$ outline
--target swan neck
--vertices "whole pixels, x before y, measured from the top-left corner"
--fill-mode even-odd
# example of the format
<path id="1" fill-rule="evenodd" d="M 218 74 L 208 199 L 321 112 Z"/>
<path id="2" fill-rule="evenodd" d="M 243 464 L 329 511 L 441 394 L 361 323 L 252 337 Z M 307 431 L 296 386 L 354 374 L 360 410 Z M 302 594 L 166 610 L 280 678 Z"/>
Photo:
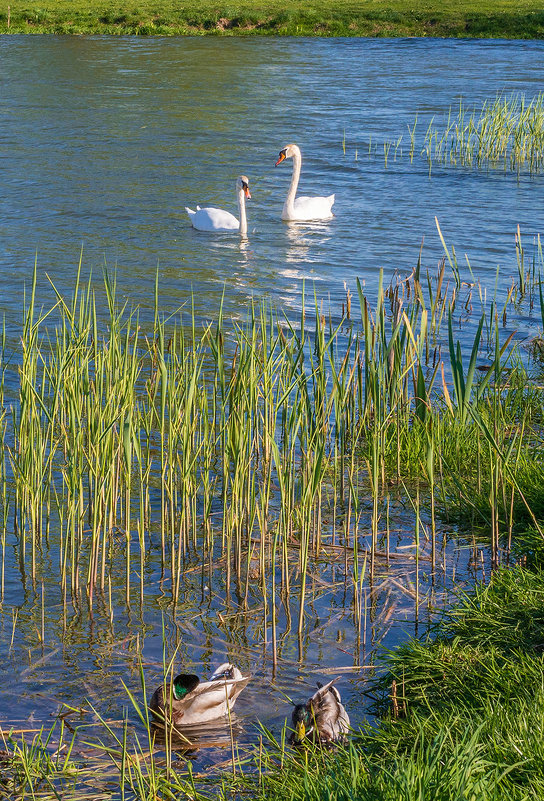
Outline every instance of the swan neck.
<path id="1" fill-rule="evenodd" d="M 293 167 L 291 181 L 288 191 L 284 207 L 284 218 L 294 215 L 294 202 L 298 185 L 301 169 L 301 155 L 299 150 L 295 150 L 293 154 Z"/>
<path id="2" fill-rule="evenodd" d="M 245 200 L 244 191 L 240 188 L 238 191 L 239 222 L 239 233 L 243 235 L 247 235 L 247 222 Z"/>

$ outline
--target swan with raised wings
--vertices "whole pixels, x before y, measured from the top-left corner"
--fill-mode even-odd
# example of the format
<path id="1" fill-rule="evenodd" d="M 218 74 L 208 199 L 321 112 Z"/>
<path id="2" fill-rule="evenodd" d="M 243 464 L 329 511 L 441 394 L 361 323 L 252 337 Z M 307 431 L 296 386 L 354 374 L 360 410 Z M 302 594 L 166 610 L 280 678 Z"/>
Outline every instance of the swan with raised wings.
<path id="1" fill-rule="evenodd" d="M 296 144 L 289 144 L 280 151 L 275 167 L 288 158 L 293 158 L 293 168 L 291 181 L 281 216 L 284 221 L 306 221 L 330 219 L 333 215 L 331 210 L 335 200 L 335 194 L 325 197 L 320 196 L 310 197 L 295 197 L 301 172 L 301 150 Z"/>
<path id="2" fill-rule="evenodd" d="M 245 203 L 246 198 L 250 200 L 251 196 L 249 189 L 249 181 L 247 177 L 242 175 L 237 178 L 236 185 L 236 190 L 238 202 L 239 216 L 239 221 L 234 215 L 227 211 L 212 207 L 206 207 L 202 208 L 197 205 L 195 211 L 185 206 L 185 209 L 194 228 L 200 231 L 208 232 L 237 231 L 243 235 L 247 234 L 247 221 Z"/>

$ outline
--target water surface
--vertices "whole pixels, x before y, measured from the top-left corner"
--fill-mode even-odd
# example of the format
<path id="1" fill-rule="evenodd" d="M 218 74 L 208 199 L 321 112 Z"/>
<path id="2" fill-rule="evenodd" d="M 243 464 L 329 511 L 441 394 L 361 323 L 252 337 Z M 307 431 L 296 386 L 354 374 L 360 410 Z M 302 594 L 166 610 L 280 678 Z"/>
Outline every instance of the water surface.
<path id="1" fill-rule="evenodd" d="M 23 280 L 30 275 L 36 253 L 43 287 L 46 273 L 63 289 L 71 286 L 82 248 L 84 273 L 100 274 L 104 264 L 117 267 L 119 286 L 129 299 L 147 306 L 158 266 L 164 306 L 173 309 L 194 291 L 198 311 L 212 317 L 225 286 L 228 311 L 242 314 L 248 298 L 269 295 L 278 305 L 298 309 L 303 279 L 315 283 L 318 294 L 336 304 L 358 276 L 372 293 L 380 267 L 388 277 L 411 272 L 424 237 L 424 266 L 434 267 L 442 252 L 433 218 L 438 217 L 447 241 L 461 257 L 467 252 L 480 279 L 492 289 L 498 265 L 505 285 L 515 267 L 514 236 L 518 223 L 528 243 L 540 231 L 544 208 L 541 178 L 448 167 L 429 170 L 424 158 L 408 159 L 408 126 L 418 117 L 421 136 L 434 115 L 436 123 L 462 98 L 469 109 L 495 97 L 497 92 L 537 94 L 544 82 L 544 43 L 528 41 L 273 39 L 42 37 L 0 37 L 1 82 L 0 105 L 2 188 L 0 195 L 0 271 L 8 319 L 17 316 Z M 333 221 L 316 225 L 286 225 L 279 218 L 290 175 L 290 161 L 274 169 L 279 148 L 294 140 L 303 150 L 302 194 L 336 194 Z M 249 175 L 253 196 L 249 206 L 249 241 L 241 244 L 235 235 L 210 237 L 191 229 L 183 207 L 210 204 L 235 211 L 234 180 L 240 172 Z M 383 143 L 403 136 L 403 156 L 384 164 Z"/>
<path id="2" fill-rule="evenodd" d="M 498 292 L 504 294 L 517 270 L 514 237 L 518 224 L 529 246 L 541 231 L 544 214 L 543 177 L 440 166 L 430 172 L 424 158 L 408 159 L 408 129 L 418 113 L 422 132 L 434 114 L 438 119 L 462 98 L 468 107 L 494 98 L 497 92 L 537 94 L 544 80 L 544 43 L 443 40 L 167 39 L 0 36 L 0 272 L 5 320 L 15 346 L 23 294 L 37 257 L 39 303 L 53 299 L 49 278 L 62 293 L 71 291 L 82 249 L 82 275 L 99 277 L 104 265 L 116 270 L 119 294 L 151 313 L 157 269 L 164 314 L 193 299 L 198 316 L 214 318 L 223 294 L 226 315 L 244 317 L 248 300 L 265 296 L 290 314 L 300 310 L 303 284 L 338 315 L 347 287 L 355 294 L 358 277 L 372 298 L 381 267 L 387 280 L 413 271 L 423 238 L 423 266 L 434 270 L 442 254 L 434 216 L 462 262 L 465 251 L 484 291 L 493 294 L 499 266 Z M 17 542 L 11 534 L 7 553 L 6 600 L 0 618 L 0 644 L 6 656 L 0 668 L 0 723 L 5 726 L 45 722 L 66 702 L 75 705 L 88 698 L 105 714 L 120 721 L 127 699 L 121 679 L 138 688 L 137 654 L 142 653 L 149 686 L 159 684 L 162 674 L 163 624 L 169 655 L 177 648 L 182 666 L 206 674 L 228 657 L 255 676 L 237 705 L 241 742 L 255 742 L 257 719 L 278 731 L 290 708 L 282 692 L 300 701 L 317 681 L 335 674 L 355 726 L 364 720 L 366 702 L 361 692 L 380 643 L 390 647 L 414 633 L 414 563 L 407 550 L 413 546 L 413 516 L 393 500 L 396 558 L 380 567 L 381 581 L 368 594 L 368 608 L 362 633 L 355 624 L 341 558 L 313 567 L 306 629 L 302 646 L 289 624 L 289 602 L 280 611 L 280 665 L 273 676 L 269 634 L 256 587 L 251 587 L 248 612 L 227 601 L 221 564 L 215 566 L 209 582 L 189 557 L 180 602 L 174 610 L 157 561 L 150 560 L 143 606 L 123 607 L 122 568 L 112 588 L 113 617 L 107 599 L 92 610 L 61 602 L 51 566 L 60 557 L 54 542 L 44 547 L 41 581 L 34 587 L 18 569 Z M 293 140 L 301 146 L 304 161 L 300 190 L 308 194 L 336 193 L 335 216 L 329 223 L 287 225 L 279 219 L 290 176 L 290 162 L 274 168 L 279 148 Z M 234 235 L 209 236 L 192 230 L 183 207 L 209 203 L 235 211 L 234 181 L 240 172 L 249 175 L 252 193 L 247 242 Z M 470 585 L 475 575 L 469 564 L 473 552 L 452 538 L 445 554 L 445 568 L 433 588 L 422 550 L 419 579 L 429 601 L 422 606 L 419 633 L 459 579 Z M 403 135 L 404 143 L 385 166 L 381 145 Z M 535 329 L 536 320 L 529 314 L 513 322 L 522 336 Z"/>

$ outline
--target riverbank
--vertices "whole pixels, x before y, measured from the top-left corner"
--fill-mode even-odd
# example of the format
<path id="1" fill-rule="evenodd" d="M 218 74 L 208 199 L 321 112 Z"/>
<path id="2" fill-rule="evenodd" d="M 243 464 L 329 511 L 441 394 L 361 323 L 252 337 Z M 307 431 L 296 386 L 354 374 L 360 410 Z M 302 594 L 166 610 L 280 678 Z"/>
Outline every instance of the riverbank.
<path id="1" fill-rule="evenodd" d="M 534 571 L 517 566 L 513 569 L 501 568 L 494 575 L 489 585 L 466 597 L 446 615 L 434 638 L 426 642 L 410 641 L 388 656 L 388 673 L 374 684 L 382 717 L 374 729 L 369 728 L 331 758 L 307 749 L 301 754 L 276 748 L 269 756 L 270 766 L 276 763 L 281 750 L 282 769 L 263 770 L 260 775 L 261 797 L 270 801 L 312 801 L 356 798 L 362 801 L 417 799 L 421 801 L 457 801 L 476 798 L 480 801 L 522 801 L 544 797 L 544 666 L 544 575 L 539 567 Z"/>
<path id="2" fill-rule="evenodd" d="M 105 277 L 110 323 L 99 322 L 90 290 L 78 284 L 73 298 L 63 299 L 54 331 L 50 315 L 28 307 L 22 334 L 24 358 L 19 402 L 0 430 L 13 468 L 4 465 L 0 497 L 4 517 L 0 563 L 17 575 L 10 558 L 16 541 L 19 569 L 34 588 L 39 658 L 32 664 L 27 629 L 12 606 L 7 661 L 23 661 L 18 642 L 23 642 L 35 686 L 41 686 L 40 667 L 52 676 L 53 635 L 46 627 L 45 597 L 55 602 L 55 619 L 71 620 L 69 607 L 96 609 L 97 626 L 111 626 L 112 651 L 126 678 L 108 681 L 110 709 L 87 681 L 74 702 L 67 691 L 50 730 L 11 719 L 0 731 L 1 798 L 82 799 L 172 797 L 202 801 L 216 798 L 220 780 L 225 798 L 247 795 L 277 801 L 364 799 L 442 801 L 544 798 L 544 603 L 544 473 L 541 455 L 544 408 L 542 336 L 536 336 L 524 358 L 510 335 L 502 345 L 501 325 L 510 309 L 539 305 L 544 329 L 544 301 L 540 273 L 522 274 L 501 314 L 481 313 L 468 363 L 456 339 L 458 314 L 470 308 L 459 281 L 445 281 L 445 263 L 435 278 L 416 269 L 410 281 L 380 290 L 374 311 L 358 285 L 361 339 L 342 345 L 349 314 L 332 334 L 316 308 L 314 330 L 309 317 L 290 330 L 256 309 L 243 328 L 207 327 L 198 341 L 196 319 L 188 329 L 167 327 L 160 317 L 157 286 L 154 328 L 144 337 L 135 316 L 118 313 L 114 285 Z M 264 619 L 272 634 L 271 657 L 284 666 L 277 611 L 284 598 L 298 599 L 290 618 L 303 638 L 309 607 L 317 603 L 314 577 L 329 583 L 334 555 L 340 549 L 343 591 L 359 632 L 375 625 L 373 597 L 401 549 L 413 553 L 405 593 L 422 625 L 437 611 L 434 593 L 447 569 L 444 518 L 480 578 L 472 595 L 462 595 L 426 640 L 413 639 L 391 653 L 374 680 L 360 677 L 360 694 L 349 710 L 355 725 L 363 717 L 354 705 L 371 692 L 377 718 L 335 753 L 285 747 L 288 731 L 275 727 L 273 739 L 236 752 L 233 738 L 222 745 L 229 756 L 211 771 L 193 769 L 197 748 L 174 764 L 174 748 L 158 747 L 145 710 L 150 688 L 168 670 L 143 653 L 144 637 L 134 636 L 131 657 L 112 632 L 122 604 L 136 609 L 149 591 L 151 559 L 165 553 L 162 571 L 172 575 L 172 609 L 187 618 L 191 608 L 175 604 L 187 575 L 194 578 L 199 604 L 217 566 L 243 600 L 243 616 L 223 602 L 217 618 L 252 620 L 252 583 L 257 604 L 255 626 Z M 402 487 L 404 508 L 413 510 L 407 542 L 396 550 L 381 498 Z M 340 493 L 356 521 L 351 540 L 338 530 L 333 544 L 327 530 L 331 510 L 340 508 Z M 41 551 L 58 537 L 61 543 L 54 559 L 56 587 L 45 585 Z M 256 509 L 255 519 L 270 521 L 256 540 L 248 541 L 241 509 Z M 452 393 L 434 356 L 436 342 L 448 340 L 444 353 Z M 16 499 L 18 542 L 8 527 L 11 497 Z M 366 664 L 360 638 L 351 644 L 356 665 Z M 221 509 L 226 533 L 223 557 L 215 508 Z M 331 642 L 319 657 L 325 671 L 331 674 Z M 238 457 L 232 464 L 228 455 L 251 452 L 258 468 Z M 224 479 L 216 485 L 211 465 L 225 466 Z M 215 505 L 214 485 L 230 488 Z M 160 484 L 151 472 L 163 453 Z M 82 494 L 62 489 L 77 477 Z M 294 475 L 301 493 L 284 491 Z M 160 513 L 161 527 L 145 529 Z M 273 502 L 279 484 L 281 512 Z M 219 420 L 217 440 L 208 436 Z M 360 517 L 369 499 L 373 511 Z M 389 307 L 397 320 L 390 331 Z M 208 528 L 194 525 L 200 514 Z M 483 349 L 492 361 L 479 361 Z M 250 469 L 256 481 L 244 481 Z M 259 726 L 259 710 L 250 717 Z"/>
<path id="3" fill-rule="evenodd" d="M 116 4 L 99 0 L 84 3 L 79 0 L 48 0 L 38 3 L 21 0 L 2 1 L 0 8 L 0 33 L 28 33 L 98 35 L 249 35 L 486 38 L 536 39 L 544 37 L 544 8 L 535 0 L 478 3 L 474 0 L 406 3 L 402 0 L 388 0 L 378 3 L 367 0 L 361 2 L 324 0 L 310 4 L 304 0 L 294 0 L 288 7 L 273 0 L 240 0 L 235 4 L 212 4 L 206 0 L 176 4 L 168 0 Z"/>

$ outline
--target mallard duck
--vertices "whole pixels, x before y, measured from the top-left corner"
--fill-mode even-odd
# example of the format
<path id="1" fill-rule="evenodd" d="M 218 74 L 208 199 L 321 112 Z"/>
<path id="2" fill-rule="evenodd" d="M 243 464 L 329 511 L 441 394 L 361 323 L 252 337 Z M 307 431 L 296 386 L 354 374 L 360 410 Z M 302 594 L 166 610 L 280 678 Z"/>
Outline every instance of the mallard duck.
<path id="1" fill-rule="evenodd" d="M 193 674 L 180 674 L 174 678 L 173 682 L 157 688 L 150 701 L 149 708 L 158 720 L 164 722 L 165 717 L 176 726 L 195 726 L 224 716 L 233 709 L 236 699 L 252 677 L 244 677 L 238 668 L 229 663 L 223 663 L 213 674 L 208 681 L 201 683 L 199 677 Z M 165 694 L 167 701 L 165 705 Z"/>
<path id="2" fill-rule="evenodd" d="M 318 684 L 318 690 L 303 704 L 296 704 L 292 714 L 292 723 L 293 729 L 292 742 L 301 744 L 307 737 L 315 743 L 329 743 L 343 739 L 344 735 L 349 731 L 350 723 L 349 717 L 341 701 L 340 692 L 333 686 L 337 678 L 324 685 Z"/>

